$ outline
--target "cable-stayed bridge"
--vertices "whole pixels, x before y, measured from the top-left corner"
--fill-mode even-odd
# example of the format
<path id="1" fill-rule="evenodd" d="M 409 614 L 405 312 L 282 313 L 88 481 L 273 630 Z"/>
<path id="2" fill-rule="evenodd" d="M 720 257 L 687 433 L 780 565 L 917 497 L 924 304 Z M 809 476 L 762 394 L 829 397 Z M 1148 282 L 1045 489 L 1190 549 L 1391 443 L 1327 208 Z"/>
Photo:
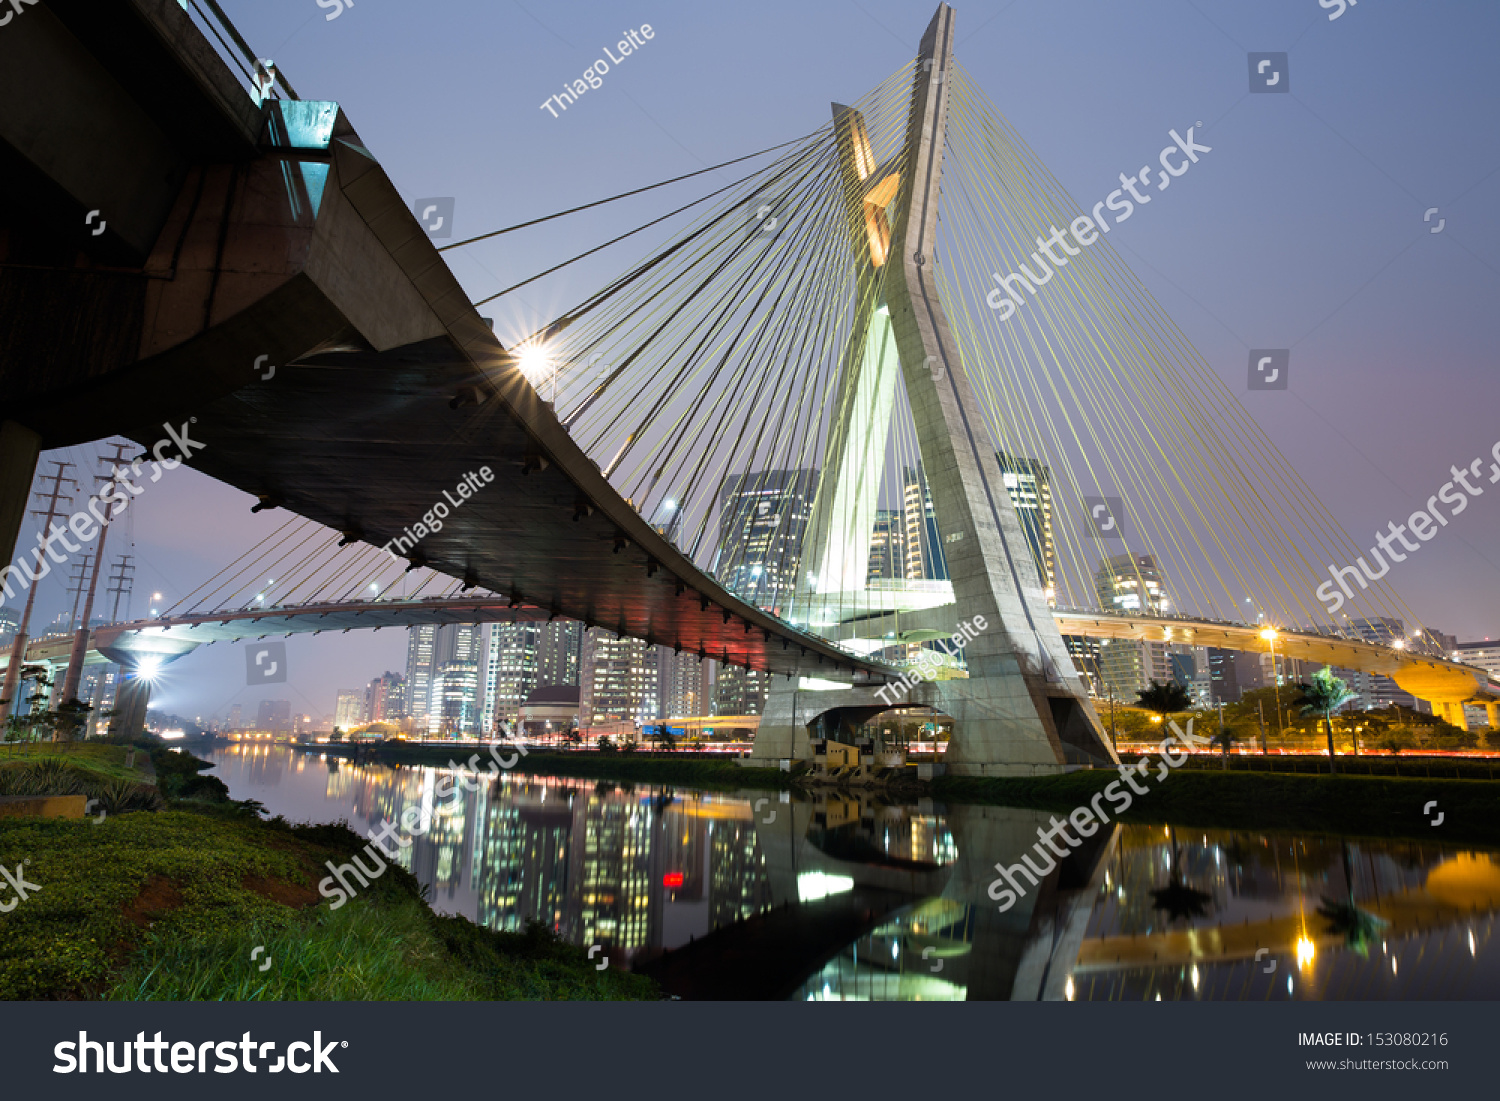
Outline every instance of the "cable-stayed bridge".
<path id="1" fill-rule="evenodd" d="M 222 611 L 193 612 L 97 626 L 90 633 L 86 662 L 91 665 L 118 663 L 137 668 L 148 662 L 160 666 L 208 644 L 359 630 L 402 629 L 424 625 L 543 622 L 553 619 L 551 611 L 492 596 L 435 595 L 430 597 L 311 602 L 304 604 L 243 607 Z M 1436 702 L 1472 702 L 1486 706 L 1494 726 L 1500 685 L 1481 669 L 1386 645 L 1335 636 L 1278 632 L 1275 652 L 1286 660 L 1325 664 L 1391 677 L 1402 689 L 1420 698 Z M 1071 637 L 1176 642 L 1254 652 L 1271 649 L 1258 626 L 1084 611 L 1055 611 L 1059 631 Z M 25 661 L 65 668 L 73 643 L 70 635 L 52 635 L 30 640 Z M 11 655 L 0 652 L 0 670 L 6 667 Z"/>
<path id="2" fill-rule="evenodd" d="M 1316 595 L 1331 567 L 1368 554 L 1356 547 L 1109 246 L 1108 231 L 1066 194 L 953 57 L 954 11 L 941 5 L 912 61 L 812 134 L 765 153 L 734 182 L 674 211 L 676 235 L 596 292 L 507 345 L 493 331 L 336 103 L 302 101 L 228 29 L 244 56 L 223 58 L 179 4 L 128 0 L 103 19 L 66 5 L 32 11 L 0 40 L 0 69 L 40 81 L 0 132 L 18 199 L 6 209 L 49 212 L 59 226 L 108 209 L 107 231 L 58 244 L 11 226 L 28 259 L 0 269 L 5 303 L 0 533 L 15 541 L 39 451 L 120 433 L 147 446 L 178 424 L 202 444 L 190 465 L 299 518 L 247 552 L 243 572 L 277 578 L 276 604 L 343 603 L 308 615 L 387 615 L 391 573 L 501 596 L 507 613 L 525 607 L 776 675 L 756 755 L 808 757 L 814 729 L 844 728 L 885 708 L 875 695 L 926 640 L 983 618 L 952 679 L 922 684 L 905 697 L 956 719 L 949 765 L 964 773 L 1039 772 L 1114 759 L 1062 636 L 1145 637 L 1161 629 L 1257 650 L 1261 626 L 1232 622 L 1246 599 L 1289 640 L 1385 673 L 1429 667 L 1422 694 L 1462 716 L 1461 702 L 1493 699 L 1487 677 L 1451 663 L 1341 638 L 1351 617 L 1421 623 L 1373 570 L 1348 593 L 1346 620 L 1332 621 Z M 212 606 L 103 639 L 191 638 L 227 609 Z M 901 567 L 874 570 L 872 551 L 880 530 L 902 541 Z M 1009 492 L 1019 470 L 1047 488 L 1047 509 Z M 1149 556 L 1171 584 L 1171 627 L 1165 589 L 1128 564 Z M 1092 631 L 1055 607 L 1100 606 Z M 255 622 L 242 606 L 220 628 Z M 485 488 L 453 498 L 481 470 Z"/>

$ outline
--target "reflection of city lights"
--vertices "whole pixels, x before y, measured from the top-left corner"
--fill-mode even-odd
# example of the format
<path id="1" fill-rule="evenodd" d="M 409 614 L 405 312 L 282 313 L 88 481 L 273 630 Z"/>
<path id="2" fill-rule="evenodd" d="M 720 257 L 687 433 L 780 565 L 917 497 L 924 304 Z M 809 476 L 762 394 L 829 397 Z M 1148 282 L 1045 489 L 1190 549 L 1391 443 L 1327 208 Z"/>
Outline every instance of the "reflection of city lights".
<path id="1" fill-rule="evenodd" d="M 1190 975 L 1191 983 L 1195 993 L 1199 990 L 1200 984 L 1200 971 L 1195 963 L 1191 969 Z"/>
<path id="2" fill-rule="evenodd" d="M 1474 932 L 1471 928 L 1468 932 L 1467 942 L 1471 955 L 1471 957 L 1476 955 L 1476 942 Z"/>
<path id="3" fill-rule="evenodd" d="M 1315 956 L 1315 944 L 1305 936 L 1297 938 L 1296 947 L 1296 956 L 1299 967 L 1306 968 L 1313 960 Z"/>

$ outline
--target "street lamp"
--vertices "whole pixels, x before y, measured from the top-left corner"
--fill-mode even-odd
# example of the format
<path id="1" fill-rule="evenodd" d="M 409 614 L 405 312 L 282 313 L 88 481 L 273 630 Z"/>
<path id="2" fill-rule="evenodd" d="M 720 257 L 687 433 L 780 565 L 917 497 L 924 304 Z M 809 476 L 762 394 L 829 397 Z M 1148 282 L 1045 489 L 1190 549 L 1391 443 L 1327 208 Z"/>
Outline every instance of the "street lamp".
<path id="1" fill-rule="evenodd" d="M 1276 666 L 1275 643 L 1279 633 L 1274 627 L 1268 626 L 1260 632 L 1260 637 L 1268 642 L 1268 646 L 1272 657 L 1272 673 L 1277 707 L 1278 729 L 1278 736 L 1284 740 L 1284 728 L 1279 693 L 1279 677 Z"/>

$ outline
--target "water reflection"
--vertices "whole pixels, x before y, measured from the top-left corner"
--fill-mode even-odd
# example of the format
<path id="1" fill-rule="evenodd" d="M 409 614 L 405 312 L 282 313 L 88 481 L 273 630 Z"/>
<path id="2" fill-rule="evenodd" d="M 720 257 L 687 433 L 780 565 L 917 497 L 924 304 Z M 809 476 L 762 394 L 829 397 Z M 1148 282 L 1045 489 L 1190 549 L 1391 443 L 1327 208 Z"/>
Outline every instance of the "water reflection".
<path id="1" fill-rule="evenodd" d="M 614 961 L 652 967 L 669 990 L 678 982 L 687 996 L 881 1000 L 1194 999 L 1415 999 L 1500 997 L 1500 955 L 1490 943 L 1500 896 L 1500 864 L 1489 854 L 1448 850 L 1437 845 L 1134 826 L 1101 831 L 1006 914 L 986 894 L 997 862 L 1014 864 L 1050 815 L 1016 808 L 900 806 L 842 796 L 809 800 L 757 793 L 730 796 L 627 783 L 504 774 L 479 792 L 440 797 L 445 770 L 356 764 L 271 746 L 237 746 L 213 754 L 235 798 L 256 798 L 293 821 L 345 821 L 364 834 L 414 808 L 422 835 L 397 858 L 431 889 L 434 907 L 509 931 L 540 920 L 575 945 L 604 944 Z"/>

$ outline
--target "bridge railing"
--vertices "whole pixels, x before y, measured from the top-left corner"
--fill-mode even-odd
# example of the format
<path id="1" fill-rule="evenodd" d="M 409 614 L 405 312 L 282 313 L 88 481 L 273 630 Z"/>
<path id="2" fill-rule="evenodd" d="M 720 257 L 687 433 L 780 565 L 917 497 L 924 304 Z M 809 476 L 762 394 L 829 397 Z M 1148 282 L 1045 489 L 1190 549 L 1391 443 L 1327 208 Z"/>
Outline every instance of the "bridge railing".
<path id="1" fill-rule="evenodd" d="M 247 91 L 258 104 L 270 98 L 287 98 L 295 100 L 300 98 L 270 60 L 258 57 L 215 0 L 178 0 L 179 5 L 205 34 L 206 38 L 221 56 L 240 77 Z"/>

